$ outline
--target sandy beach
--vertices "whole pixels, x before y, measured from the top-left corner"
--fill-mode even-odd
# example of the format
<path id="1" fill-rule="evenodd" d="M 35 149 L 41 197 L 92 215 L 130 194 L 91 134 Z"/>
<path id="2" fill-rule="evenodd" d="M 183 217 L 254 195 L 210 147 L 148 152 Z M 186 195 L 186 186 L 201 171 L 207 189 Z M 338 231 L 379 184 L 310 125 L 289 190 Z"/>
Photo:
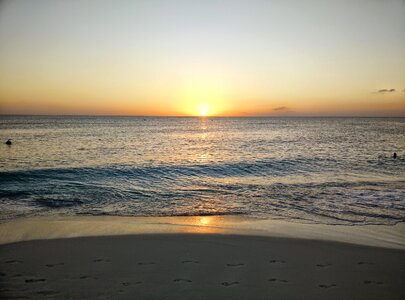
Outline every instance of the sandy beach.
<path id="1" fill-rule="evenodd" d="M 0 0 L 0 299 L 64 299 L 241 300 L 291 299 L 296 300 L 405 300 L 405 18 L 405 0 L 378 1 L 226 0 L 183 1 L 43 0 Z"/>
<path id="2" fill-rule="evenodd" d="M 405 253 L 403 249 L 369 246 L 307 238 L 284 238 L 275 236 L 247 234 L 237 235 L 218 226 L 215 231 L 208 226 L 185 225 L 171 226 L 160 224 L 158 228 L 169 228 L 170 232 L 159 234 L 156 227 L 153 234 L 142 220 L 137 226 L 141 233 L 142 227 L 150 233 L 146 233 L 106 236 L 59 238 L 3 243 L 8 222 L 0 225 L 3 241 L 0 247 L 1 297 L 7 299 L 200 299 L 404 299 Z M 67 218 L 62 222 L 68 231 L 79 224 L 88 229 L 91 220 L 85 219 L 79 222 L 73 218 L 67 224 Z M 34 230 L 30 232 L 23 226 L 14 226 L 29 240 Z M 48 233 L 58 231 L 55 223 L 48 221 Z M 31 221 L 31 229 L 47 222 L 37 218 L 37 225 Z M 105 225 L 113 224 L 112 220 L 97 220 Z M 189 227 L 199 227 L 200 231 L 191 232 Z"/>

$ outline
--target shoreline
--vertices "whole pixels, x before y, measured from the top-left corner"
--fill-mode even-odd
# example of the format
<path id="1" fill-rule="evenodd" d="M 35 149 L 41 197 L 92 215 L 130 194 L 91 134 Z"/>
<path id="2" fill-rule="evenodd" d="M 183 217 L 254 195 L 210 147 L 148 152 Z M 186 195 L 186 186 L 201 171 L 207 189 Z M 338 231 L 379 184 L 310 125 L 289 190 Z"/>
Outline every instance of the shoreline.
<path id="1" fill-rule="evenodd" d="M 33 240 L 104 236 L 151 234 L 209 234 L 255 236 L 286 238 L 338 242 L 359 245 L 405 250 L 405 222 L 392 225 L 330 225 L 288 222 L 283 220 L 265 219 L 237 216 L 146 217 L 83 216 L 59 217 L 35 217 L 16 219 L 0 224 L 0 245 Z"/>

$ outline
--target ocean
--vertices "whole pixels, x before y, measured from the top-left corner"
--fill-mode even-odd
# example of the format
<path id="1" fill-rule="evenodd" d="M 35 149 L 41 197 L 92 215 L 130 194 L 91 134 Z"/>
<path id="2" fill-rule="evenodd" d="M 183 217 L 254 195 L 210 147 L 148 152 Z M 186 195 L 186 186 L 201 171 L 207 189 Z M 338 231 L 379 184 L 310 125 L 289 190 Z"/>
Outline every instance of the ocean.
<path id="1" fill-rule="evenodd" d="M 328 224 L 394 224 L 405 220 L 405 118 L 300 118 L 140 117 L 0 116 L 0 221 L 33 216 L 111 215 L 118 216 L 183 216 L 206 215 L 243 215 L 255 218 L 281 219 L 296 222 Z M 9 137 L 13 143 L 10 147 L 4 143 Z M 391 158 L 395 151 L 398 155 L 397 159 Z"/>

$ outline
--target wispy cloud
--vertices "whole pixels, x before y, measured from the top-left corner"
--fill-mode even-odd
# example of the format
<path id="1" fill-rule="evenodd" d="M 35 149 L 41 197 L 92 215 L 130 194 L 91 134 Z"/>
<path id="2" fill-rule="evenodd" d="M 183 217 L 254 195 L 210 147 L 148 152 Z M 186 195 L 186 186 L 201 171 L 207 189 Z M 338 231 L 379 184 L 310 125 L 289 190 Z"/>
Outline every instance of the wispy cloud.
<path id="1" fill-rule="evenodd" d="M 389 93 L 397 91 L 393 88 L 389 89 L 381 89 L 376 92 L 380 93 Z"/>
<path id="2" fill-rule="evenodd" d="M 288 107 L 282 106 L 274 108 L 273 107 L 273 111 L 285 111 L 289 110 Z"/>

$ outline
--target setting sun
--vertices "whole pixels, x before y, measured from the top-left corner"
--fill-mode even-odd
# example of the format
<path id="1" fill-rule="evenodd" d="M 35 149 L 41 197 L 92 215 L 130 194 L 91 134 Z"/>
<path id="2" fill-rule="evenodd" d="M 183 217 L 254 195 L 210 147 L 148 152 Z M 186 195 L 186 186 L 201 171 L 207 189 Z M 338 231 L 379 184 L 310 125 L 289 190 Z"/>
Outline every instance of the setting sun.
<path id="1" fill-rule="evenodd" d="M 405 0 L 323 0 L 204 0 L 196 1 L 174 0 L 101 1 L 89 0 L 0 0 L 0 271 L 0 298 L 99 299 L 101 295 L 107 299 L 269 299 L 405 299 L 405 180 Z"/>
<path id="2" fill-rule="evenodd" d="M 209 111 L 208 108 L 208 106 L 206 105 L 200 105 L 199 108 L 199 115 L 202 116 L 207 116 Z"/>

